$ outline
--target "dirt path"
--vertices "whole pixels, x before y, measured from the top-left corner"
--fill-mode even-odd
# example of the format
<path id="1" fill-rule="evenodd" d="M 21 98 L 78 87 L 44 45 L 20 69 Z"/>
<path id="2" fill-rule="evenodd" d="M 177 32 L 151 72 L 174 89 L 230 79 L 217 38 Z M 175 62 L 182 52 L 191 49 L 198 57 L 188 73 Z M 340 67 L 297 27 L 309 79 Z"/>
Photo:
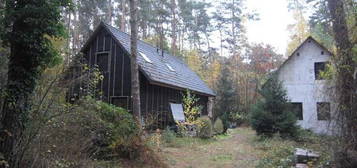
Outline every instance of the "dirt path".
<path id="1" fill-rule="evenodd" d="M 205 141 L 185 144 L 181 146 L 177 147 L 169 147 L 163 148 L 161 154 L 166 158 L 166 162 L 172 167 L 183 168 L 234 168 L 232 167 L 245 168 L 254 167 L 258 159 L 259 151 L 255 149 L 251 144 L 255 136 L 255 132 L 248 128 L 237 128 L 230 131 L 229 135 L 225 137 L 219 137 L 215 140 L 210 140 L 206 142 Z"/>

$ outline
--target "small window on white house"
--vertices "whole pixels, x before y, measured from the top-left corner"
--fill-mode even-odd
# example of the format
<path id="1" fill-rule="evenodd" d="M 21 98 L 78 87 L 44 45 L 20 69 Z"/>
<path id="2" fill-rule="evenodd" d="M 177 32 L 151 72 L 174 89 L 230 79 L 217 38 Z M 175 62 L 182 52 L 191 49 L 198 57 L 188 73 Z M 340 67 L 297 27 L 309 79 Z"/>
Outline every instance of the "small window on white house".
<path id="1" fill-rule="evenodd" d="M 292 104 L 291 102 L 291 107 L 293 111 L 296 115 L 298 119 L 299 120 L 303 120 L 303 104 L 300 102 L 293 102 Z"/>
<path id="2" fill-rule="evenodd" d="M 175 72 L 175 70 L 170 64 L 166 63 L 167 68 L 171 71 Z"/>
<path id="3" fill-rule="evenodd" d="M 317 116 L 318 120 L 330 120 L 331 115 L 330 114 L 330 103 L 328 102 L 317 102 Z"/>
<path id="4" fill-rule="evenodd" d="M 316 62 L 314 63 L 315 75 L 315 80 L 324 80 L 324 77 L 321 73 L 325 71 L 327 67 L 327 62 Z"/>
<path id="5" fill-rule="evenodd" d="M 151 63 L 153 62 L 148 58 L 146 54 L 142 52 L 139 52 L 142 57 L 143 57 L 146 62 Z"/>

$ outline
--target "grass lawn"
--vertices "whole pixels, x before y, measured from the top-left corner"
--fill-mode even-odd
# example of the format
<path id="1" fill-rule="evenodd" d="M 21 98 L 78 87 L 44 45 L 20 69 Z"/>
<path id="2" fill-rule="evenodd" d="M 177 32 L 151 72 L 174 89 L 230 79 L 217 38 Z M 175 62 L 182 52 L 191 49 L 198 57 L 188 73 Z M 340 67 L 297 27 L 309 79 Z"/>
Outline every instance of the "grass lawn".
<path id="1" fill-rule="evenodd" d="M 322 154 L 322 159 L 314 164 L 314 166 L 326 164 L 329 159 L 327 144 L 324 144 L 325 140 L 323 138 L 315 136 L 310 136 L 300 142 L 296 142 L 291 140 L 285 140 L 278 138 L 262 139 L 256 136 L 254 131 L 248 127 L 240 127 L 242 128 L 230 129 L 227 135 L 221 135 L 210 139 L 188 138 L 190 137 L 176 138 L 170 138 L 169 142 L 162 142 L 157 149 L 159 154 L 170 167 L 185 168 L 226 168 L 237 167 L 241 168 L 258 167 L 276 167 L 280 166 L 285 167 L 290 167 L 292 163 L 292 154 L 295 147 L 314 149 Z"/>

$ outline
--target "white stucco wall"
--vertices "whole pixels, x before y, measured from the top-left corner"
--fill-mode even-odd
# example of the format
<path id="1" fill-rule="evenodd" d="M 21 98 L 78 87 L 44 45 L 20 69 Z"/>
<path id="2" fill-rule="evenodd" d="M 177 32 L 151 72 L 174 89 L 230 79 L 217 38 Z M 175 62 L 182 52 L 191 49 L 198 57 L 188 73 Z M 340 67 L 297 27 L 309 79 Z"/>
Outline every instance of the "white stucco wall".
<path id="1" fill-rule="evenodd" d="M 301 102 L 303 107 L 303 120 L 299 120 L 298 123 L 302 128 L 309 129 L 317 133 L 326 134 L 330 134 L 333 127 L 330 121 L 317 120 L 317 102 L 330 102 L 331 114 L 331 119 L 336 105 L 332 101 L 329 91 L 329 86 L 328 81 L 322 80 L 315 80 L 314 65 L 315 62 L 324 62 L 329 61 L 330 57 L 329 52 L 322 48 L 312 40 L 309 42 L 305 42 L 295 53 L 278 71 L 278 77 L 281 82 L 282 80 L 283 86 L 287 91 L 287 95 L 291 102 Z M 320 54 L 322 50 L 325 54 Z M 297 55 L 299 52 L 299 56 Z"/>

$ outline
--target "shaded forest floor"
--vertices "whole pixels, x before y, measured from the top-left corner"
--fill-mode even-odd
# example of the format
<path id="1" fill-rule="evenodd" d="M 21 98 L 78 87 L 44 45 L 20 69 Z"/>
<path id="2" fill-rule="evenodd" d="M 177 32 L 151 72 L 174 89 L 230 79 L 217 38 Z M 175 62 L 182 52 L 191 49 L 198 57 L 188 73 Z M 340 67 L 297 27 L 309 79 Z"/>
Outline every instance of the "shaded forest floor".
<path id="1" fill-rule="evenodd" d="M 320 153 L 321 157 L 318 161 L 314 161 L 308 164 L 312 167 L 331 167 L 331 156 L 329 150 L 329 137 L 318 136 L 307 132 L 301 136 L 299 140 L 297 141 L 286 139 L 285 140 L 278 137 L 263 139 L 259 137 L 255 134 L 255 131 L 248 127 L 241 127 L 239 128 L 228 130 L 228 134 L 216 136 L 210 139 L 190 138 L 177 138 L 171 143 L 165 144 L 160 147 L 159 155 L 169 167 L 178 168 L 249 168 L 253 167 L 262 168 L 268 168 L 281 166 L 284 167 L 291 167 L 293 164 L 293 153 L 296 147 L 310 149 Z"/>
<path id="2" fill-rule="evenodd" d="M 162 148 L 160 153 L 170 167 L 187 168 L 205 167 L 216 168 L 245 167 L 255 167 L 261 155 L 262 151 L 254 147 L 252 143 L 256 137 L 255 132 L 249 128 L 244 127 L 230 130 L 228 134 L 215 137 L 214 139 L 209 139 L 205 140 L 193 138 L 184 138 L 181 140 L 177 140 L 175 144 L 167 147 Z"/>
<path id="3" fill-rule="evenodd" d="M 185 137 L 166 137 L 162 134 L 160 143 L 156 143 L 157 141 L 151 142 L 151 146 L 157 155 L 164 164 L 171 168 L 252 168 L 291 167 L 293 164 L 293 153 L 295 148 L 305 148 L 313 150 L 321 154 L 321 158 L 308 164 L 312 167 L 333 167 L 331 160 L 330 150 L 329 146 L 331 141 L 330 137 L 320 136 L 307 132 L 301 136 L 298 140 L 282 139 L 277 136 L 270 138 L 264 138 L 258 137 L 252 129 L 248 127 L 241 127 L 234 129 L 230 129 L 226 135 L 219 135 L 209 139 L 205 139 Z M 154 167 L 149 164 L 138 161 L 122 161 L 109 165 L 107 163 L 105 167 L 111 168 L 118 167 L 147 168 Z"/>

